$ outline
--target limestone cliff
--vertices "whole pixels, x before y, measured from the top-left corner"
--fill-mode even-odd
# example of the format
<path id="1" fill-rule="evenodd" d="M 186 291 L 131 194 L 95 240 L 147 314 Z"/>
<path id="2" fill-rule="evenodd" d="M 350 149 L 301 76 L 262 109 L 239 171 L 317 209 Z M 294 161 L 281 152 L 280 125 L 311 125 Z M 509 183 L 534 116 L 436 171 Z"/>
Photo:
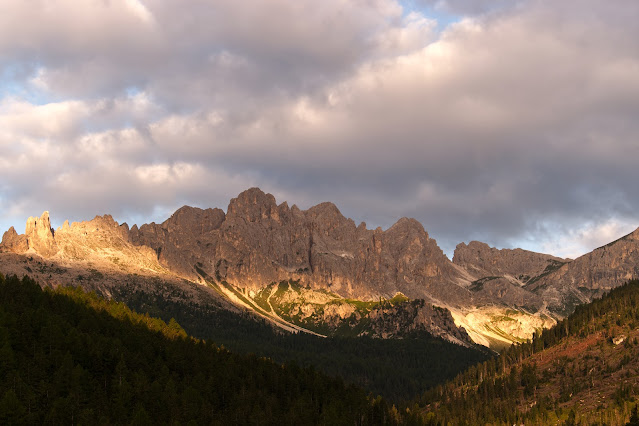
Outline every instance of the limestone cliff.
<path id="1" fill-rule="evenodd" d="M 204 274 L 252 290 L 258 290 L 274 282 L 292 279 L 316 289 L 327 289 L 343 296 L 364 299 L 391 297 L 398 291 L 410 297 L 461 305 L 471 303 L 471 293 L 460 285 L 469 283 L 465 274 L 448 260 L 436 243 L 416 220 L 403 218 L 386 231 L 367 229 L 365 224 L 356 225 L 352 219 L 345 218 L 333 203 L 322 203 L 304 211 L 284 203 L 277 205 L 274 197 L 253 187 L 230 201 L 226 216 L 219 210 L 204 210 L 184 207 L 162 224 L 145 225 L 131 230 L 131 242 L 152 247 L 158 254 L 158 259 L 163 266 L 194 278 Z M 194 220 L 179 220 L 179 216 L 187 215 Z M 204 227 L 201 220 L 207 221 Z"/>
<path id="2" fill-rule="evenodd" d="M 545 254 L 519 249 L 499 249 L 491 247 L 484 243 L 472 240 L 468 245 L 461 243 L 456 247 L 453 258 L 454 263 L 464 268 L 479 279 L 487 277 L 506 277 L 513 278 L 523 285 L 532 279 L 546 272 L 550 269 L 555 269 L 570 260 L 568 260 Z"/>
<path id="3" fill-rule="evenodd" d="M 428 304 L 423 300 L 414 300 L 409 302 L 393 305 L 382 306 L 370 312 L 369 316 L 370 322 L 370 335 L 384 338 L 409 335 L 414 332 L 426 331 L 432 335 L 441 337 L 456 344 L 469 345 L 472 341 L 464 328 L 456 326 L 452 317 L 450 311 Z"/>
<path id="4" fill-rule="evenodd" d="M 419 223 L 412 219 L 402 219 L 387 231 L 371 230 L 344 217 L 333 203 L 323 203 L 304 211 L 284 203 L 277 205 L 273 196 L 253 187 L 230 201 L 227 215 L 220 209 L 181 208 L 162 224 L 152 223 L 129 229 L 127 224 L 119 225 L 109 214 L 84 222 L 65 223 L 53 232 L 47 211 L 39 218 L 28 218 L 24 236 L 11 229 L 5 233 L 0 250 L 27 257 L 0 257 L 0 263 L 7 272 L 23 270 L 50 286 L 73 282 L 107 295 L 112 294 L 125 283 L 139 282 L 140 291 L 157 293 L 163 286 L 149 287 L 149 279 L 160 278 L 186 294 L 193 293 L 184 279 L 201 283 L 209 296 L 198 296 L 224 306 L 218 299 L 224 293 L 230 301 L 253 310 L 287 329 L 304 330 L 303 326 L 324 327 L 328 333 L 335 333 L 346 320 L 343 312 L 333 312 L 337 317 L 331 319 L 331 309 L 356 306 L 352 299 L 382 301 L 401 291 L 412 298 L 441 299 L 450 303 L 469 302 L 468 291 L 453 282 L 463 280 L 463 273 L 448 260 Z M 359 319 L 370 326 L 361 332 L 374 337 L 400 337 L 412 331 L 425 331 L 465 345 L 471 344 L 468 335 L 456 326 L 447 310 L 438 310 L 425 301 L 406 302 L 405 306 L 379 309 L 360 315 Z M 327 305 L 312 305 L 323 314 L 300 318 L 270 311 L 250 301 L 255 293 L 283 280 L 294 280 L 306 288 L 339 295 Z M 299 304 L 298 309 L 310 309 L 308 304 Z"/>
<path id="5" fill-rule="evenodd" d="M 127 224 L 119 225 L 110 215 L 98 216 L 89 221 L 69 223 L 67 221 L 54 232 L 50 226 L 49 213 L 45 212 L 40 218 L 28 218 L 25 233 L 20 235 L 12 228 L 5 232 L 0 247 L 0 271 L 5 274 L 30 275 L 43 285 L 55 287 L 61 285 L 80 285 L 90 291 L 95 291 L 107 297 L 118 294 L 134 295 L 137 291 L 148 294 L 155 298 L 180 297 L 184 303 L 204 304 L 207 308 L 237 311 L 237 307 L 210 289 L 191 283 L 160 265 L 155 251 L 145 246 L 135 246 L 130 241 L 130 232 Z"/>
<path id="6" fill-rule="evenodd" d="M 0 247 L 0 252 L 17 253 L 23 253 L 29 251 L 33 253 L 37 253 L 45 257 L 52 257 L 58 252 L 58 248 L 50 221 L 49 212 L 45 211 L 40 217 L 29 217 L 26 223 L 25 234 L 18 234 L 13 227 L 4 233 Z"/>
<path id="7" fill-rule="evenodd" d="M 29 247 L 27 239 L 24 234 L 19 234 L 15 231 L 14 227 L 10 227 L 3 235 L 2 241 L 0 245 L 0 252 L 19 253 L 23 253 L 27 251 Z"/>
<path id="8" fill-rule="evenodd" d="M 589 302 L 595 297 L 601 296 L 605 292 L 639 276 L 639 229 L 621 238 L 582 256 L 539 278 L 530 282 L 525 288 L 538 294 L 548 303 L 549 307 L 559 313 L 564 314 L 571 312 L 577 304 Z"/>
<path id="9" fill-rule="evenodd" d="M 29 217 L 26 224 L 25 236 L 26 236 L 28 247 L 34 251 L 41 254 L 46 257 L 51 257 L 57 253 L 58 249 L 54 236 L 53 230 L 50 223 L 49 212 L 45 211 L 40 218 L 33 217 Z"/>

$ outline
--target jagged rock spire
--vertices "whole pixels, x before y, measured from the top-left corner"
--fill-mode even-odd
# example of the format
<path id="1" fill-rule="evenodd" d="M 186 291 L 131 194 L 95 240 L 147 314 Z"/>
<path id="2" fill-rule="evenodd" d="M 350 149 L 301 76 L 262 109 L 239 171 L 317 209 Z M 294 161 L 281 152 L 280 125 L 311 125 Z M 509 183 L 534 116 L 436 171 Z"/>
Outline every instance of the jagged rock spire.
<path id="1" fill-rule="evenodd" d="M 29 217 L 26 224 L 25 235 L 27 240 L 28 248 L 31 249 L 45 257 L 50 257 L 57 253 L 58 249 L 51 226 L 49 212 L 45 211 L 40 218 Z"/>

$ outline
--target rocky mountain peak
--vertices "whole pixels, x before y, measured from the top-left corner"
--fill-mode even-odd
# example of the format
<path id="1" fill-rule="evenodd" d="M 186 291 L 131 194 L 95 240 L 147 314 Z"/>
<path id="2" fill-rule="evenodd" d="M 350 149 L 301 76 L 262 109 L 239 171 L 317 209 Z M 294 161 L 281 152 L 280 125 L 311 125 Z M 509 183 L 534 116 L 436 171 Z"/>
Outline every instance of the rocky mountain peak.
<path id="1" fill-rule="evenodd" d="M 576 259 L 545 275 L 529 286 L 530 290 L 538 292 L 547 301 L 549 307 L 563 314 L 571 312 L 576 304 L 587 302 L 609 290 L 639 276 L 639 228 L 631 233 L 581 256 Z"/>
<path id="2" fill-rule="evenodd" d="M 28 243 L 25 235 L 19 235 L 12 225 L 3 235 L 2 241 L 0 244 L 0 252 L 5 252 L 22 253 L 28 250 Z"/>
<path id="3" fill-rule="evenodd" d="M 308 209 L 306 212 L 310 217 L 323 217 L 329 219 L 345 219 L 336 205 L 330 202 L 323 202 Z"/>
<path id="4" fill-rule="evenodd" d="M 550 255 L 519 249 L 499 249 L 492 247 L 485 243 L 472 240 L 469 244 L 461 243 L 457 245 L 453 258 L 453 263 L 464 268 L 478 278 L 509 276 L 518 280 L 523 284 L 540 275 L 567 262 L 567 260 Z"/>
<path id="5" fill-rule="evenodd" d="M 329 202 L 324 202 L 308 209 L 305 213 L 307 218 L 313 225 L 318 234 L 327 236 L 330 235 L 339 240 L 343 240 L 347 236 L 354 234 L 356 227 L 354 221 L 343 216 L 337 206 Z"/>
<path id="6" fill-rule="evenodd" d="M 639 228 L 637 228 L 637 229 L 630 233 L 612 242 L 605 245 L 605 246 L 599 248 L 605 248 L 610 247 L 619 243 L 621 243 L 633 241 L 639 241 Z"/>
<path id="7" fill-rule="evenodd" d="M 115 238 L 121 239 L 127 241 L 129 240 L 129 229 L 126 223 L 121 225 L 109 214 L 101 215 L 96 215 L 91 221 L 73 222 L 69 227 L 68 221 L 56 232 L 59 234 L 64 234 L 65 238 L 72 235 L 79 236 L 92 236 L 108 240 Z"/>
<path id="8" fill-rule="evenodd" d="M 247 190 L 239 194 L 238 197 L 232 199 L 229 204 L 227 214 L 231 218 L 241 218 L 249 222 L 258 222 L 264 219 L 270 218 L 272 213 L 277 210 L 275 197 L 271 194 L 264 193 L 261 189 L 255 187 Z"/>
<path id="9" fill-rule="evenodd" d="M 486 251 L 490 251 L 490 247 L 488 244 L 478 241 L 472 240 L 474 241 L 471 241 L 467 244 L 464 242 L 459 243 L 456 247 L 456 250 L 458 250 L 461 252 L 466 250 L 467 249 L 479 252 Z"/>
<path id="10" fill-rule="evenodd" d="M 385 232 L 389 234 L 398 233 L 406 234 L 409 233 L 416 233 L 422 235 L 427 239 L 429 238 L 428 234 L 425 230 L 423 226 L 420 222 L 413 218 L 402 217 L 393 225 Z"/>
<path id="11" fill-rule="evenodd" d="M 96 215 L 93 220 L 89 221 L 89 222 L 97 227 L 110 228 L 114 229 L 119 227 L 119 225 L 110 214 L 106 214 L 101 216 L 100 215 Z"/>
<path id="12" fill-rule="evenodd" d="M 45 211 L 40 218 L 34 217 L 29 217 L 26 224 L 25 231 L 25 235 L 27 240 L 28 248 L 33 250 L 47 257 L 53 256 L 58 250 L 54 237 L 54 233 L 50 221 L 49 212 Z"/>
<path id="13" fill-rule="evenodd" d="M 386 230 L 368 230 L 363 222 L 359 226 L 343 215 L 334 203 L 325 202 L 303 211 L 284 202 L 277 206 L 275 196 L 252 187 L 230 201 L 227 213 L 220 209 L 183 206 L 161 224 L 134 225 L 129 231 L 127 224 L 120 225 L 109 215 L 97 216 L 91 221 L 63 225 L 53 233 L 48 212 L 27 220 L 25 234 L 21 236 L 12 228 L 3 234 L 0 252 L 37 254 L 63 262 L 76 261 L 126 271 L 142 270 L 173 274 L 183 278 L 222 285 L 233 285 L 247 294 L 260 291 L 275 282 L 292 281 L 306 288 L 333 292 L 341 297 L 368 300 L 393 297 L 398 291 L 412 299 L 422 299 L 460 310 L 489 304 L 527 309 L 528 313 L 547 308 L 562 315 L 577 303 L 585 301 L 631 277 L 639 276 L 639 229 L 572 262 L 549 255 L 518 249 L 498 249 L 477 241 L 458 244 L 452 263 L 416 219 L 402 218 Z"/>
<path id="14" fill-rule="evenodd" d="M 199 208 L 187 206 L 183 206 L 174 213 L 163 225 L 170 232 L 182 232 L 191 231 L 199 234 L 203 234 L 220 228 L 226 217 L 225 213 L 219 208 L 214 209 L 210 208 L 204 210 Z"/>

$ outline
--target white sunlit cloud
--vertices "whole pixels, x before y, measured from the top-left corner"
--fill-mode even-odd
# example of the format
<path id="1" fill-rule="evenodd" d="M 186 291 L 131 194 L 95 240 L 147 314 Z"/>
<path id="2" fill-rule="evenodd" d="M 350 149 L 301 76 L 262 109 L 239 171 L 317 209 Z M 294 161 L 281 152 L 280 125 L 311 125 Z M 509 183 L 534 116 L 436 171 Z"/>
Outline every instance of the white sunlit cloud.
<path id="1" fill-rule="evenodd" d="M 626 235 L 634 231 L 638 227 L 636 222 L 630 222 L 622 220 L 611 219 L 602 223 L 589 223 L 574 229 L 566 230 L 562 233 L 558 233 L 556 238 L 540 242 L 537 247 L 538 251 L 546 253 L 553 253 L 558 256 L 561 257 L 574 259 L 597 248 L 601 247 Z"/>

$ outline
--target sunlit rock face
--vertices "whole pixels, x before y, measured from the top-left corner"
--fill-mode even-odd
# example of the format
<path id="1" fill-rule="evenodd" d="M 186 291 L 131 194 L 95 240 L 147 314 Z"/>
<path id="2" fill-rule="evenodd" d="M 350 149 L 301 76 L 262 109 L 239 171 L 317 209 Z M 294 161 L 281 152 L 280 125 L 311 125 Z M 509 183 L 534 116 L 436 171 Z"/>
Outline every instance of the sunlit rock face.
<path id="1" fill-rule="evenodd" d="M 19 234 L 15 231 L 14 227 L 10 227 L 3 235 L 2 241 L 0 245 L 0 252 L 23 253 L 27 251 L 29 247 L 27 239 L 24 234 Z"/>
<path id="2" fill-rule="evenodd" d="M 49 212 L 45 211 L 40 218 L 33 217 L 29 217 L 26 224 L 25 235 L 27 240 L 28 248 L 40 254 L 45 257 L 50 257 L 57 253 L 58 249 L 54 236 L 53 230 L 50 223 Z"/>
<path id="3" fill-rule="evenodd" d="M 55 231 L 52 229 L 48 212 L 44 212 L 41 217 L 28 217 L 24 234 L 18 235 L 13 228 L 6 232 L 0 245 L 0 252 L 20 254 L 36 255 L 43 260 L 49 260 L 66 267 L 73 263 L 75 267 L 86 269 L 102 268 L 106 271 L 114 270 L 123 273 L 150 271 L 160 272 L 166 270 L 160 266 L 153 250 L 145 246 L 134 246 L 130 241 L 130 232 L 127 224 L 119 225 L 110 215 L 98 216 L 89 221 L 75 222 L 70 225 L 67 221 Z M 80 262 L 76 266 L 74 262 Z"/>
<path id="4" fill-rule="evenodd" d="M 278 205 L 274 197 L 253 187 L 230 201 L 226 216 L 219 210 L 204 210 L 184 207 L 162 224 L 151 224 L 131 229 L 131 240 L 136 244 L 149 246 L 157 252 L 160 262 L 168 268 L 195 277 L 202 274 L 247 288 L 257 290 L 279 280 L 294 279 L 313 288 L 324 288 L 346 297 L 365 298 L 391 297 L 399 291 L 412 298 L 445 299 L 451 303 L 470 303 L 470 293 L 458 283 L 467 281 L 465 275 L 448 260 L 436 243 L 416 220 L 403 218 L 386 231 L 367 229 L 365 224 L 356 225 L 352 219 L 345 218 L 333 203 L 322 203 L 304 211 L 284 203 Z M 191 220 L 181 220 L 187 210 Z"/>

